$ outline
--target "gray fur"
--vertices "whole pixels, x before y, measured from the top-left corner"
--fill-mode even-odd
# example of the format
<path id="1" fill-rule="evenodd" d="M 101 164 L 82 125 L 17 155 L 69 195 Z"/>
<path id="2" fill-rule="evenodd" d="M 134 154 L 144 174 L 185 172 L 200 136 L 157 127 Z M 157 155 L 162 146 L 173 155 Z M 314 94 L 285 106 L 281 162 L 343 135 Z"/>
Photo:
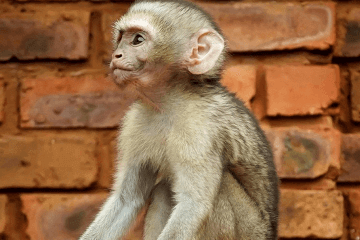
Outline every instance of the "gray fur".
<path id="1" fill-rule="evenodd" d="M 151 203 L 145 221 L 145 240 L 207 239 L 212 240 L 222 239 L 229 240 L 241 239 L 258 240 L 277 240 L 278 196 L 278 180 L 273 162 L 271 149 L 255 118 L 243 104 L 218 83 L 225 52 L 221 56 L 216 66 L 206 74 L 192 75 L 179 65 L 179 56 L 167 56 L 185 46 L 186 36 L 191 37 L 193 31 L 199 30 L 204 25 L 219 31 L 208 15 L 193 5 L 182 1 L 137 1 L 127 14 L 115 26 L 115 30 L 126 24 L 131 24 L 132 16 L 151 15 L 152 24 L 159 22 L 171 23 L 167 28 L 178 28 L 186 32 L 176 47 L 172 41 L 162 48 L 165 52 L 157 52 L 156 60 L 171 66 L 172 74 L 166 81 L 168 87 L 166 93 L 160 99 L 161 111 L 157 111 L 152 107 L 140 100 L 134 103 L 124 118 L 118 145 L 121 158 L 112 193 L 95 220 L 80 239 L 85 240 L 115 240 L 124 236 L 147 199 L 151 196 Z M 178 33 L 166 32 L 161 26 L 160 37 L 163 41 L 176 38 Z M 202 21 L 186 28 L 180 20 L 190 18 L 187 14 Z M 155 184 L 157 175 L 161 176 L 159 183 Z M 176 7 L 182 16 L 176 16 Z"/>

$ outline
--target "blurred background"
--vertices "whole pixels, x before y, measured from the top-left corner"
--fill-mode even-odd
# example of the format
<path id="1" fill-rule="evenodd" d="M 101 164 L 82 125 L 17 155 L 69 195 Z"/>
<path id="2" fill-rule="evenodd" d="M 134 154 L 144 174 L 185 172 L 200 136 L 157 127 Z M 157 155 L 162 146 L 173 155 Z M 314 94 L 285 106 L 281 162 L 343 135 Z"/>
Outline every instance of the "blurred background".
<path id="1" fill-rule="evenodd" d="M 107 77 L 109 61 L 112 49 L 112 23 L 125 13 L 131 2 L 103 0 L 56 0 L 1 0 L 0 7 L 0 239 L 67 240 L 77 239 L 91 221 L 106 197 L 112 181 L 115 152 L 115 141 L 118 125 L 134 96 L 121 92 Z M 231 55 L 224 74 L 223 83 L 253 111 L 263 127 L 274 150 L 274 158 L 281 182 L 281 194 L 279 235 L 281 239 L 327 239 L 360 240 L 360 1 L 265 1 L 198 1 L 197 3 L 212 15 L 225 34 Z M 141 239 L 144 209 L 126 240 Z"/>

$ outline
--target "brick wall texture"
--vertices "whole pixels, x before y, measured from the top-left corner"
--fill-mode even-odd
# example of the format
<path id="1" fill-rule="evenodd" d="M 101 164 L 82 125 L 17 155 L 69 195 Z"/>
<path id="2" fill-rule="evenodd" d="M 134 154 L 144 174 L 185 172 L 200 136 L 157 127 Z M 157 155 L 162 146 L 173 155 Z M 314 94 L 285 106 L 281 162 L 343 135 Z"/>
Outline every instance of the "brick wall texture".
<path id="1" fill-rule="evenodd" d="M 107 77 L 109 60 L 112 49 L 111 40 L 112 23 L 126 12 L 131 2 L 115 0 L 1 0 L 0 5 L 0 239 L 13 240 L 66 240 L 77 239 L 91 221 L 106 197 L 111 186 L 115 159 L 115 141 L 118 126 L 128 107 L 134 100 L 132 95 L 121 90 Z M 281 182 L 281 193 L 279 235 L 280 239 L 327 239 L 360 240 L 360 0 L 341 1 L 263 0 L 225 1 L 196 1 L 200 6 L 210 13 L 223 30 L 231 53 L 221 82 L 254 112 L 272 145 L 275 162 Z M 144 208 L 125 240 L 142 239 Z"/>

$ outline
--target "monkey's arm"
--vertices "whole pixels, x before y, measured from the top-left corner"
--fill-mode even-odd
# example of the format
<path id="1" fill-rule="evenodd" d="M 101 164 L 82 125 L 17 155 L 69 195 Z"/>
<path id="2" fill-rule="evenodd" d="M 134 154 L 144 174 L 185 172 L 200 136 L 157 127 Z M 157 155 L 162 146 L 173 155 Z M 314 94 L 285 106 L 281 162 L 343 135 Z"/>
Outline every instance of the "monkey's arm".
<path id="1" fill-rule="evenodd" d="M 220 184 L 222 173 L 222 165 L 220 157 L 211 152 L 211 149 L 200 146 L 187 146 L 183 143 L 182 147 L 177 148 L 179 151 L 175 166 L 176 171 L 172 189 L 175 194 L 175 199 L 177 203 L 168 221 L 158 239 L 159 240 L 174 240 L 195 239 L 196 233 L 203 220 L 207 217 L 211 210 L 215 197 L 218 193 L 218 189 Z M 201 148 L 206 149 L 207 153 L 200 151 Z"/>
<path id="2" fill-rule="evenodd" d="M 131 165 L 125 167 L 120 171 L 112 193 L 105 203 L 93 222 L 79 240 L 116 240 L 125 235 L 129 229 L 131 224 L 135 219 L 139 211 L 144 205 L 154 185 L 156 178 L 156 173 L 149 167 L 145 165 L 141 166 Z"/>

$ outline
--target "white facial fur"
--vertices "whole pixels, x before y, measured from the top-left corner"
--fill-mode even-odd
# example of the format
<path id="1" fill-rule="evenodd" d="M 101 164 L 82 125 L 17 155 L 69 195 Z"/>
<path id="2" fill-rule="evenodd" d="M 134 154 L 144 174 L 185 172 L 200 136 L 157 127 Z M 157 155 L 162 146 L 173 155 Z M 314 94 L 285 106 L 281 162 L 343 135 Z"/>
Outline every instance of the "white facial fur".
<path id="1" fill-rule="evenodd" d="M 134 19 L 129 22 L 122 22 L 121 20 L 116 23 L 115 32 L 114 43 L 116 47 L 112 56 L 112 60 L 110 64 L 110 67 L 117 83 L 120 83 L 127 80 L 133 80 L 141 78 L 142 75 L 149 72 L 149 58 L 150 52 L 153 46 L 153 41 L 157 33 L 155 29 L 150 25 L 148 20 L 144 19 Z M 137 37 L 141 42 L 137 41 Z"/>

